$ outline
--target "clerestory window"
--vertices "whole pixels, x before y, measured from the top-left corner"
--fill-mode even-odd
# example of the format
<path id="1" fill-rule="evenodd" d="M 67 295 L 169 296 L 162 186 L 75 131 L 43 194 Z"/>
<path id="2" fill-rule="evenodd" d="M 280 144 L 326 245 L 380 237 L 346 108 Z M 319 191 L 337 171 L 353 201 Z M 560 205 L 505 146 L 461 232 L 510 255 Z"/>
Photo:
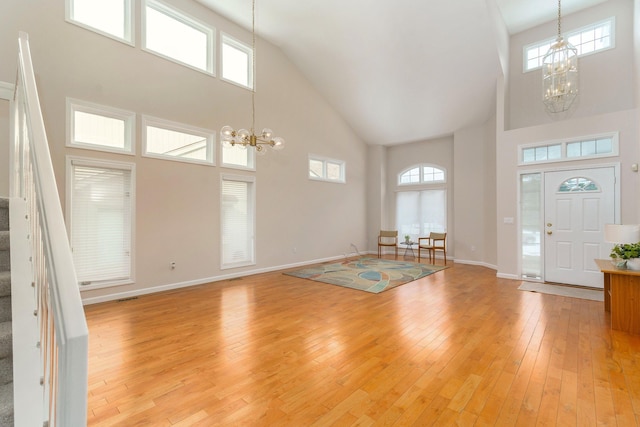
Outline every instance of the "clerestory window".
<path id="1" fill-rule="evenodd" d="M 612 17 L 603 21 L 597 22 L 564 34 L 563 38 L 576 47 L 579 57 L 605 50 L 610 49 L 615 47 L 615 18 Z M 549 50 L 551 46 L 556 41 L 555 37 L 528 45 L 523 48 L 523 71 L 526 72 L 541 68 L 544 57 Z"/>
<path id="2" fill-rule="evenodd" d="M 67 103 L 67 146 L 80 148 L 133 154 L 135 151 L 135 112 L 128 111 L 68 98 Z"/>
<path id="3" fill-rule="evenodd" d="M 253 71 L 254 67 L 253 60 L 253 49 L 249 46 L 227 35 L 223 34 L 221 43 L 222 51 L 222 79 L 236 84 L 249 89 L 254 89 L 254 81 Z"/>
<path id="4" fill-rule="evenodd" d="M 66 20 L 74 24 L 106 36 L 129 44 L 133 44 L 133 0 L 66 0 Z"/>
<path id="5" fill-rule="evenodd" d="M 214 165 L 214 133 L 208 130 L 173 122 L 145 116 L 142 120 L 143 138 L 143 156 L 161 158 L 179 161 L 201 163 Z"/>
<path id="6" fill-rule="evenodd" d="M 144 8 L 143 48 L 155 54 L 195 69 L 214 75 L 214 69 L 215 29 L 176 9 L 156 0 L 145 0 Z"/>

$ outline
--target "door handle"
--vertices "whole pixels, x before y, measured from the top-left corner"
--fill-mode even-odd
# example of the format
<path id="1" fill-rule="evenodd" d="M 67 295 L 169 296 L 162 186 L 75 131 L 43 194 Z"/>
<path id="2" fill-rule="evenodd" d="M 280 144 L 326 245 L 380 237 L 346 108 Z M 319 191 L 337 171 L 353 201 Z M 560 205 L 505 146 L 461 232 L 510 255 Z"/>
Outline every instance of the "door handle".
<path id="1" fill-rule="evenodd" d="M 548 232 L 547 230 L 547 234 L 549 235 L 552 235 L 553 233 L 553 232 L 549 230 Z"/>

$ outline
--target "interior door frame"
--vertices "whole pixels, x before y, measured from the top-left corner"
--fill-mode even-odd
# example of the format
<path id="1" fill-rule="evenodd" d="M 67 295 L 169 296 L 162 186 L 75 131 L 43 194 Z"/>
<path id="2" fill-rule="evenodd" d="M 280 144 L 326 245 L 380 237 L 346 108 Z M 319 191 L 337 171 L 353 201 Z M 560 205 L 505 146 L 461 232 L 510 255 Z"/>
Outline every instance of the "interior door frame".
<path id="1" fill-rule="evenodd" d="M 522 175 L 539 173 L 541 176 L 540 208 L 541 206 L 540 219 L 540 232 L 544 232 L 544 217 L 546 196 L 545 189 L 545 174 L 549 172 L 559 172 L 577 170 L 605 168 L 613 168 L 615 180 L 614 185 L 614 221 L 619 224 L 621 219 L 620 174 L 620 162 L 613 162 L 611 163 L 596 163 L 580 164 L 574 163 L 569 165 L 532 169 L 522 169 L 518 171 L 518 177 L 517 206 L 521 207 L 521 197 L 520 184 Z M 522 212 L 518 207 L 517 214 L 518 275 L 518 279 L 523 281 L 522 270 L 522 251 L 523 247 L 522 236 Z M 545 248 L 545 239 L 541 237 L 540 242 L 541 276 L 540 282 L 546 281 Z M 533 281 L 536 279 L 528 278 L 526 280 Z"/>

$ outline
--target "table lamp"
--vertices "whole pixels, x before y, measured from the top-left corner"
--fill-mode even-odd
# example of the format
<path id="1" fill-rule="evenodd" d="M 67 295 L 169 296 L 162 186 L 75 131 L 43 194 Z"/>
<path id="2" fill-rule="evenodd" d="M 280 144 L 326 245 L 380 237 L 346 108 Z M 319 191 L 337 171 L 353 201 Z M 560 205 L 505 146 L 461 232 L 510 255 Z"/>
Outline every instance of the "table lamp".
<path id="1" fill-rule="evenodd" d="M 631 243 L 635 243 L 640 241 L 640 224 L 606 224 L 604 230 L 604 237 L 605 241 L 618 244 Z"/>

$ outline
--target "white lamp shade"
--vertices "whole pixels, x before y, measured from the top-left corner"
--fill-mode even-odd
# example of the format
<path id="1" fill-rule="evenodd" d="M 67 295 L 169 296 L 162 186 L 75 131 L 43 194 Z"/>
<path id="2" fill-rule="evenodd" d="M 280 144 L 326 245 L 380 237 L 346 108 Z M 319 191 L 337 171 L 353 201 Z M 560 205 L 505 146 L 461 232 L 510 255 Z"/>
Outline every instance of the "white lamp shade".
<path id="1" fill-rule="evenodd" d="M 640 225 L 636 224 L 628 224 L 624 225 L 620 224 L 606 224 L 604 230 L 604 240 L 611 243 L 635 243 L 640 242 Z"/>

